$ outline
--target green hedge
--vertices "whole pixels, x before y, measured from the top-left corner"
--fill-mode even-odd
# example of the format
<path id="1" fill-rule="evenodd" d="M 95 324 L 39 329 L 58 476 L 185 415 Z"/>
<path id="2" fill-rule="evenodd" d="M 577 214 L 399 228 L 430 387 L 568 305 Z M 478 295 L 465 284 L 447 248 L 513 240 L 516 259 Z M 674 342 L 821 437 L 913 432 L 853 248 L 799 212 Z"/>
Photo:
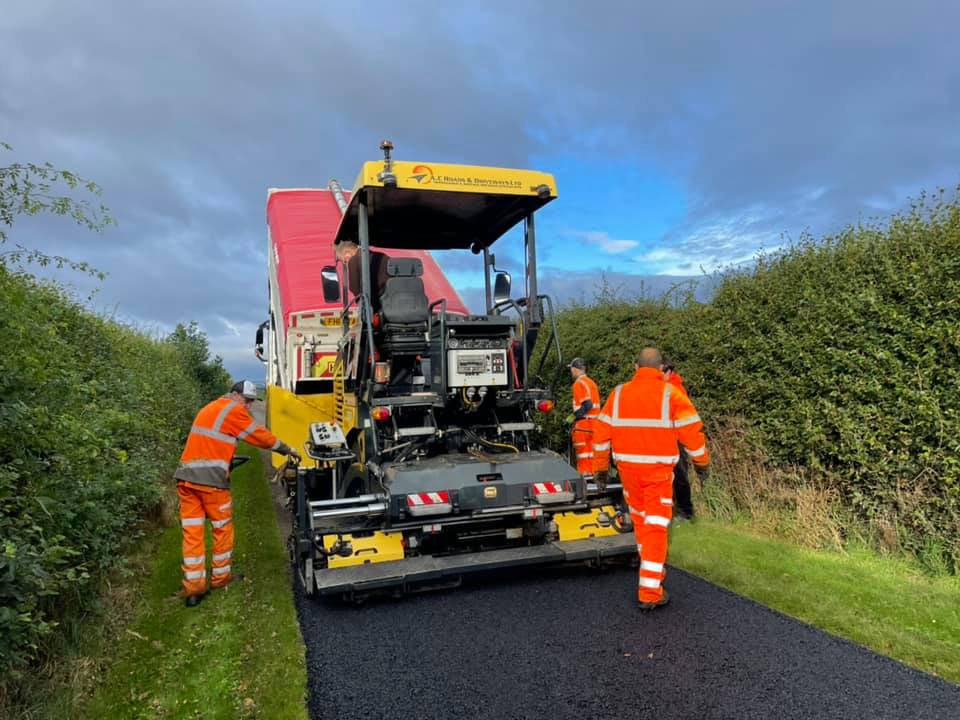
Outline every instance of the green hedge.
<path id="1" fill-rule="evenodd" d="M 228 379 L 217 359 L 220 379 L 201 389 L 195 358 L 186 357 L 184 336 L 161 341 L 93 314 L 61 290 L 0 266 L 0 334 L 6 350 L 0 354 L 0 677 L 11 677 L 39 654 L 58 617 L 91 601 L 101 573 L 122 564 L 124 547 L 147 512 L 158 504 L 165 478 L 169 478 L 194 413 L 216 383 L 221 393 Z"/>
<path id="2" fill-rule="evenodd" d="M 809 481 L 828 483 L 862 519 L 895 528 L 901 545 L 916 554 L 935 553 L 955 569 L 960 555 L 960 201 L 940 195 L 931 201 L 925 198 L 881 226 L 858 226 L 819 241 L 807 237 L 786 251 L 760 259 L 753 271 L 725 276 L 709 304 L 619 300 L 607 297 L 593 306 L 572 306 L 559 313 L 565 352 L 588 357 L 604 394 L 631 375 L 634 356 L 647 342 L 658 346 L 675 361 L 711 427 L 725 417 L 745 418 L 773 460 L 783 466 L 802 466 Z M 560 403 L 570 402 L 565 382 Z"/>

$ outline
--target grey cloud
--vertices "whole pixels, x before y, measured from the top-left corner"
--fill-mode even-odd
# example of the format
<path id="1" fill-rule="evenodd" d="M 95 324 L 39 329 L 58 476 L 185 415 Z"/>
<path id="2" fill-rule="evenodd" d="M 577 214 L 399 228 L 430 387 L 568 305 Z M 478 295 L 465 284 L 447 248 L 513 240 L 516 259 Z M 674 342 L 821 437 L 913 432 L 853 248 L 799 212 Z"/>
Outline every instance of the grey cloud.
<path id="1" fill-rule="evenodd" d="M 503 3 L 460 9 L 425 2 L 364 4 L 166 3 L 66 3 L 8 0 L 0 17 L 0 138 L 16 145 L 16 159 L 50 160 L 98 180 L 120 225 L 99 237 L 63 223 L 18 223 L 12 240 L 90 261 L 112 274 L 97 296 L 131 316 L 164 324 L 198 318 L 228 357 L 238 351 L 217 317 L 241 327 L 258 322 L 266 301 L 264 204 L 270 186 L 323 186 L 332 175 L 351 185 L 361 159 L 375 158 L 377 141 L 389 135 L 403 157 L 519 166 L 558 151 L 596 158 L 632 158 L 671 176 L 688 191 L 689 215 L 660 242 L 671 247 L 729 253 L 731 237 L 775 245 L 781 232 L 822 231 L 896 207 L 920 187 L 957 183 L 960 164 L 960 59 L 955 38 L 960 6 L 952 3 L 812 0 L 784 10 L 758 0 L 720 3 L 704 0 L 672 5 L 552 3 L 512 3 L 506 21 Z M 590 284 L 584 276 L 548 272 L 544 284 L 564 296 Z M 516 272 L 523 264 L 518 252 L 504 250 L 500 264 Z M 460 260 L 442 259 L 448 271 L 475 270 Z"/>

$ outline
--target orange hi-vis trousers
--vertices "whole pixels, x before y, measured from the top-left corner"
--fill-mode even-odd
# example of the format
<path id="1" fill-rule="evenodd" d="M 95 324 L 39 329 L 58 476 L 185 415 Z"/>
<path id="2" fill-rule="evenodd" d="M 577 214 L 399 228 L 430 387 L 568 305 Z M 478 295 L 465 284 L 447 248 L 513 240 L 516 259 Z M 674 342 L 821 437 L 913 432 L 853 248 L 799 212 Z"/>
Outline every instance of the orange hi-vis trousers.
<path id="1" fill-rule="evenodd" d="M 668 529 L 673 515 L 673 473 L 672 468 L 660 466 L 647 469 L 621 468 L 620 473 L 624 498 L 627 504 L 634 527 L 640 563 L 638 598 L 640 602 L 656 602 L 662 598 L 668 546 Z"/>
<path id="2" fill-rule="evenodd" d="M 234 528 L 232 522 L 232 499 L 230 490 L 180 481 L 177 485 L 182 529 L 182 552 L 183 592 L 184 596 L 199 595 L 207 592 L 206 564 L 204 534 L 206 518 L 211 521 L 214 542 L 212 561 L 211 586 L 215 588 L 224 586 L 231 580 L 231 561 L 234 545 Z"/>
<path id="3" fill-rule="evenodd" d="M 572 440 L 574 452 L 576 456 L 576 463 L 577 471 L 580 475 L 593 477 L 594 473 L 593 426 L 593 421 L 585 418 L 577 422 L 572 431 Z"/>

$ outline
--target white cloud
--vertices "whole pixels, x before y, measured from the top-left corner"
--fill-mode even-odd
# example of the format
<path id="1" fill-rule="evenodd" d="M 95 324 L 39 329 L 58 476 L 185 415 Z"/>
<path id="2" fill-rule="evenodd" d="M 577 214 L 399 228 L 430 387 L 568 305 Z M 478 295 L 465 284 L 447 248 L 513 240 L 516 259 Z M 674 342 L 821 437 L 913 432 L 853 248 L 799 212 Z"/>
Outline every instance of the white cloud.
<path id="1" fill-rule="evenodd" d="M 702 224 L 692 228 L 678 241 L 668 246 L 657 246 L 633 259 L 653 273 L 660 275 L 693 276 L 735 268 L 754 262 L 760 253 L 775 252 L 783 247 L 781 238 L 772 233 L 757 230 L 758 222 L 755 212 L 751 211 L 733 217 Z"/>
<path id="2" fill-rule="evenodd" d="M 617 254 L 622 253 L 637 247 L 639 243 L 633 240 L 619 239 L 612 238 L 606 231 L 579 231 L 575 230 L 568 233 L 579 238 L 589 244 L 600 247 L 602 251 L 608 254 Z"/>
<path id="3" fill-rule="evenodd" d="M 234 336 L 240 336 L 240 331 L 236 324 L 232 322 L 225 317 L 217 315 L 218 319 L 230 333 Z"/>

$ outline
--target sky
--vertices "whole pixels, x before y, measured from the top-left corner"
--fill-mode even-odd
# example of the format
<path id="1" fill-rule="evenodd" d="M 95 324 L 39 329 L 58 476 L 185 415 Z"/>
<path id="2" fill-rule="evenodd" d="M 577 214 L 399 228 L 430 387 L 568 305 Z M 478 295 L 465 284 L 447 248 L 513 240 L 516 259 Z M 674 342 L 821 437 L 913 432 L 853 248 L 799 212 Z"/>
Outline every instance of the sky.
<path id="1" fill-rule="evenodd" d="M 4 0 L 0 18 L 0 139 L 15 149 L 0 154 L 0 164 L 49 161 L 98 182 L 117 225 L 97 235 L 57 217 L 17 218 L 7 241 L 88 263 L 108 274 L 103 282 L 63 270 L 54 275 L 100 311 L 161 336 L 180 323 L 195 319 L 234 376 L 261 379 L 264 371 L 252 353 L 254 330 L 266 315 L 266 192 L 269 187 L 324 187 L 332 177 L 350 187 L 363 161 L 377 159 L 380 139 L 393 140 L 396 159 L 533 168 L 555 174 L 560 197 L 541 211 L 537 224 L 542 288 L 562 302 L 591 301 L 605 284 L 623 295 L 652 294 L 725 268 L 748 266 L 757 253 L 783 247 L 806 231 L 818 236 L 898 211 L 922 191 L 960 184 L 960 3 L 868 0 L 618 2 L 489 0 L 485 3 L 258 1 L 157 2 Z M 483 278 L 459 257 L 439 259 L 475 310 Z M 516 271 L 522 248 L 515 232 L 495 247 L 504 266 Z"/>

